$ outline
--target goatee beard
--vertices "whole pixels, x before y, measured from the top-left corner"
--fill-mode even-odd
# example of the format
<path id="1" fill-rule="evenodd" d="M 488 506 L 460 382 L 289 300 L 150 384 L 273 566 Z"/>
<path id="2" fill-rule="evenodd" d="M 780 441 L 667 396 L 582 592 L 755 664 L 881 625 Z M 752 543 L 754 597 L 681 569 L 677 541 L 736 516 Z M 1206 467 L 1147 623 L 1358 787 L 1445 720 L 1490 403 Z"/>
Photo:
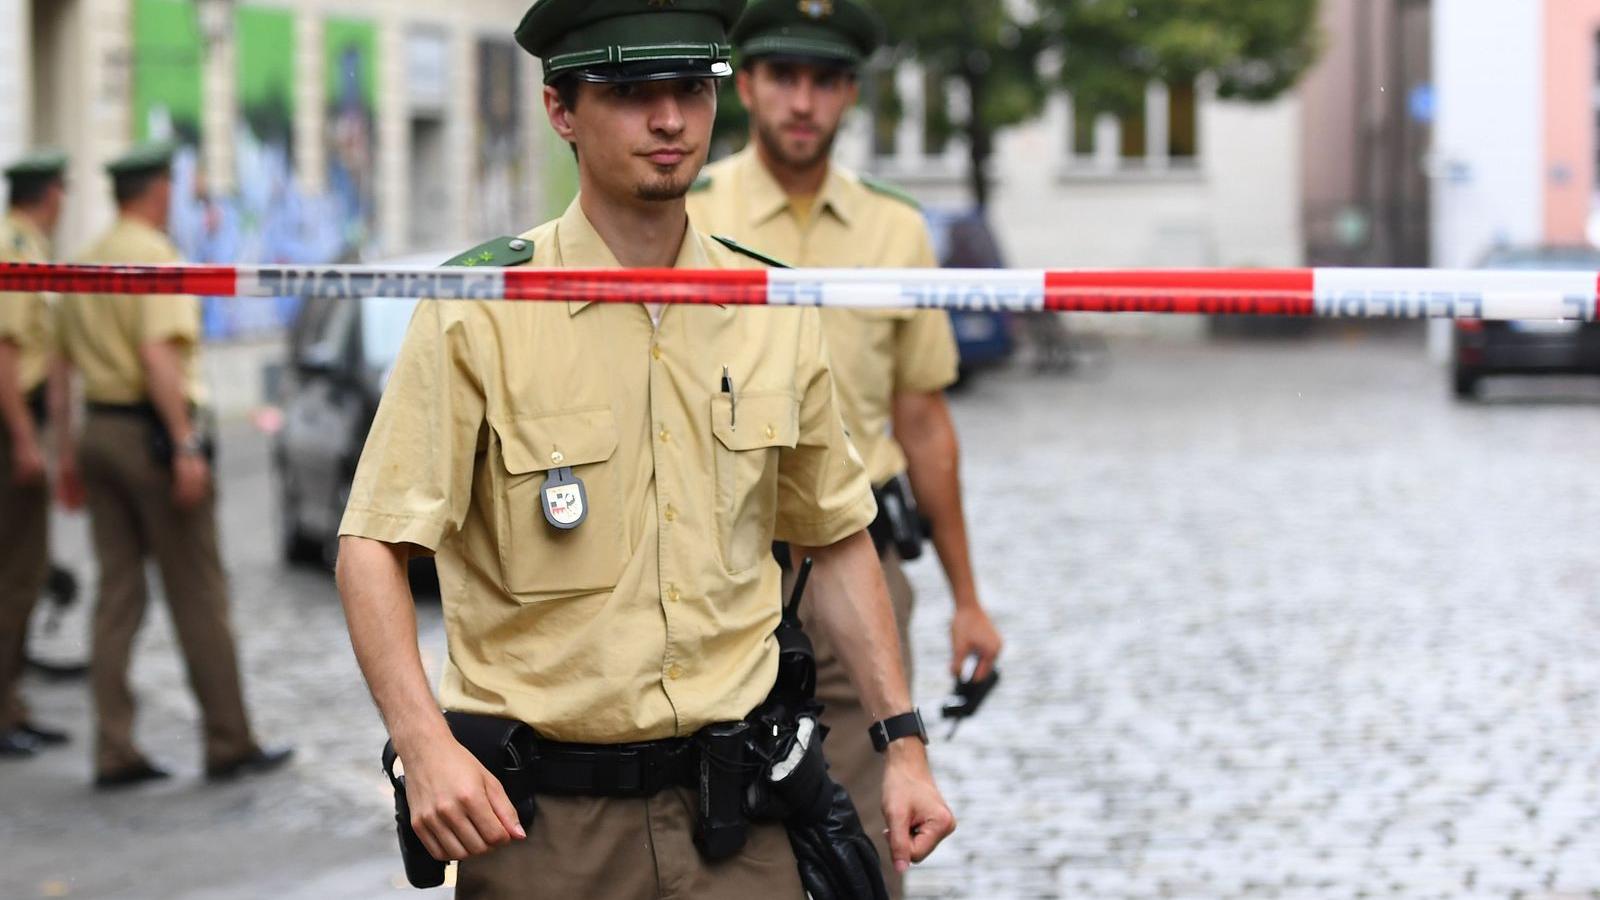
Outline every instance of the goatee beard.
<path id="1" fill-rule="evenodd" d="M 646 202 L 665 202 L 677 200 L 686 196 L 692 183 L 689 179 L 681 182 L 669 178 L 657 181 L 644 183 L 637 186 L 635 192 L 637 199 Z"/>

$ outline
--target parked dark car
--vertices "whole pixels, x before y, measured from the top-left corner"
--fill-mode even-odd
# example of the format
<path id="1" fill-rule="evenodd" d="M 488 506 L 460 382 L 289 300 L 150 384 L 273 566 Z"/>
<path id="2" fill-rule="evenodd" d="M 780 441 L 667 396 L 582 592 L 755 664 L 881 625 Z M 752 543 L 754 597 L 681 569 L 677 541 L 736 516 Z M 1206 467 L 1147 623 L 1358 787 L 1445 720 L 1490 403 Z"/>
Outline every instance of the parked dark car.
<path id="1" fill-rule="evenodd" d="M 417 301 L 413 299 L 375 298 L 348 300 L 307 298 L 291 327 L 288 358 L 277 392 L 282 417 L 275 435 L 273 458 L 278 490 L 280 539 L 283 559 L 296 564 L 331 565 L 336 555 L 338 529 L 358 461 L 389 374 Z M 414 582 L 422 569 L 432 570 L 430 564 L 413 568 Z M 399 265 L 418 264 L 417 260 L 401 260 Z M 427 264 L 437 264 L 439 257 L 428 257 Z"/>
<path id="2" fill-rule="evenodd" d="M 975 211 L 959 213 L 929 209 L 925 214 L 940 265 L 946 268 L 1003 268 L 1005 263 L 997 241 L 983 216 Z M 958 311 L 949 313 L 960 353 L 960 367 L 963 379 L 975 371 L 1001 363 L 1011 356 L 1015 348 L 1014 317 L 1011 313 Z"/>
<path id="3" fill-rule="evenodd" d="M 1482 378 L 1501 375 L 1558 375 L 1573 374 L 1600 375 L 1600 324 L 1556 321 L 1458 321 L 1454 324 L 1453 391 L 1462 400 L 1476 397 Z M 1509 248 L 1492 251 L 1484 260 L 1480 268 L 1562 271 L 1589 271 L 1600 269 L 1600 250 L 1586 247 L 1546 247 Z"/>

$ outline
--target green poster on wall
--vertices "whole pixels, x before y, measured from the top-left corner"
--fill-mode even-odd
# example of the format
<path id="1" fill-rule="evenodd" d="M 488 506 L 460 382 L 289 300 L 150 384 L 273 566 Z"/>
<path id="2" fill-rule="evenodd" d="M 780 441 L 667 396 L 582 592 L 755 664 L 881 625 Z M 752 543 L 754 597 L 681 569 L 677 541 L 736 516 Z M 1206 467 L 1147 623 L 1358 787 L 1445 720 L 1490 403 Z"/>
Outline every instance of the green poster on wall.
<path id="1" fill-rule="evenodd" d="M 339 221 L 345 224 L 344 247 L 347 255 L 367 248 L 373 238 L 377 148 L 376 113 L 377 32 L 371 22 L 331 18 L 324 23 L 325 152 L 327 161 L 327 184 Z"/>
<path id="2" fill-rule="evenodd" d="M 133 49 L 132 72 L 133 102 L 133 137 L 138 140 L 174 137 L 192 146 L 198 144 L 201 118 L 203 45 L 196 10 L 191 0 L 135 0 L 133 8 Z"/>
<path id="3" fill-rule="evenodd" d="M 293 136 L 295 65 L 295 24 L 292 12 L 278 9 L 244 6 L 235 13 L 237 102 L 240 120 L 257 141 L 291 145 Z"/>

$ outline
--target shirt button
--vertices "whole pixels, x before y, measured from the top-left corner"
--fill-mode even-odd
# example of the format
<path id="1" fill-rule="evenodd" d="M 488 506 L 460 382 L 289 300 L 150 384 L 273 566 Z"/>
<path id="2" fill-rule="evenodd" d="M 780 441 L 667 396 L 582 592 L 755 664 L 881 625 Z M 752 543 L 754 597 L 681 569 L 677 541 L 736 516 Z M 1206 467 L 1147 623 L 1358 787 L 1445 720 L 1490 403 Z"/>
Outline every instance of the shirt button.
<path id="1" fill-rule="evenodd" d="M 670 433 L 664 426 L 659 432 L 659 438 L 662 443 L 666 443 L 670 441 Z"/>
<path id="2" fill-rule="evenodd" d="M 773 425 L 767 424 L 765 431 L 765 435 L 768 440 L 776 439 L 776 431 Z"/>
<path id="3" fill-rule="evenodd" d="M 683 675 L 683 671 L 681 667 L 675 664 L 673 664 L 667 669 L 666 674 L 670 680 L 677 680 Z"/>
<path id="4" fill-rule="evenodd" d="M 651 356 L 656 360 L 660 360 L 662 357 L 662 352 L 659 344 L 653 344 L 651 347 Z"/>
<path id="5" fill-rule="evenodd" d="M 675 508 L 669 505 L 665 510 L 663 516 L 668 523 L 676 521 L 677 515 Z"/>
<path id="6" fill-rule="evenodd" d="M 564 455 L 559 451 L 553 451 L 550 456 L 552 463 L 559 466 L 564 462 Z"/>
<path id="7" fill-rule="evenodd" d="M 667 598 L 670 602 L 678 602 L 681 598 L 681 592 L 674 586 L 669 586 L 666 594 Z"/>

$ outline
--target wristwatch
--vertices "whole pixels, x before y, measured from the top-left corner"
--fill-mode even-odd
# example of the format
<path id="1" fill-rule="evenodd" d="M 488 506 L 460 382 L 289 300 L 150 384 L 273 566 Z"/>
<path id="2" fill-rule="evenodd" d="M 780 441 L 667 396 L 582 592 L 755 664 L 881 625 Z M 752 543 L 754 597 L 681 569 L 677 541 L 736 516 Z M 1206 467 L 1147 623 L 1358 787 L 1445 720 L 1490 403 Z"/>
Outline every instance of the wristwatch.
<path id="1" fill-rule="evenodd" d="M 912 711 L 875 722 L 869 729 L 869 734 L 876 752 L 886 752 L 890 743 L 901 738 L 916 736 L 925 745 L 930 741 L 919 709 L 914 708 Z"/>
<path id="2" fill-rule="evenodd" d="M 197 430 L 192 430 L 184 440 L 176 444 L 175 449 L 179 455 L 188 456 L 200 456 L 204 454 L 205 444 L 205 437 Z"/>

